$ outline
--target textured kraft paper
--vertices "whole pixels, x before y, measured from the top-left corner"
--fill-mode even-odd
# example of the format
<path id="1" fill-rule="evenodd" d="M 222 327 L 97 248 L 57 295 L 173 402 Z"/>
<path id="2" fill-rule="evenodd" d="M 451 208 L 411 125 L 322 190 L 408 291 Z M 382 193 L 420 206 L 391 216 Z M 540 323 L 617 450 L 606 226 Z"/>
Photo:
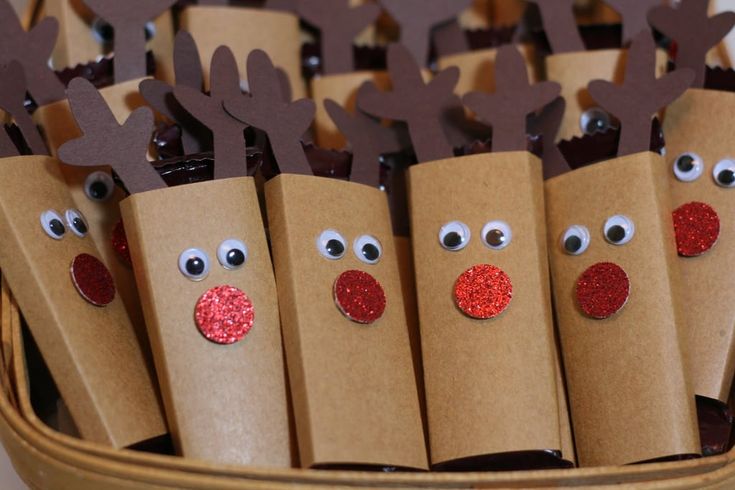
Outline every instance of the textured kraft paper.
<path id="1" fill-rule="evenodd" d="M 555 346 L 548 276 L 541 163 L 537 158 L 525 152 L 507 152 L 448 159 L 410 167 L 409 190 L 412 234 L 432 465 L 464 458 L 516 451 L 539 450 L 561 450 Z M 478 264 L 492 264 L 504 270 L 513 281 L 513 298 L 508 308 L 500 317 L 489 320 L 476 320 L 464 315 L 454 304 L 453 289 L 458 277 L 469 268 Z M 438 236 L 441 226 L 456 219 L 470 227 L 472 236 L 469 245 L 459 252 L 448 252 L 441 247 Z M 486 247 L 480 238 L 484 224 L 495 220 L 507 221 L 512 230 L 512 241 L 506 249 L 494 251 Z"/>
<path id="2" fill-rule="evenodd" d="M 90 237 L 80 239 L 69 230 L 62 240 L 53 240 L 44 233 L 39 220 L 40 214 L 50 208 L 60 213 L 76 206 L 65 186 L 57 161 L 46 157 L 19 157 L 0 160 L 0 228 L 4 237 L 0 244 L 0 262 L 4 275 L 14 292 L 35 339 L 58 387 L 84 439 L 117 447 L 122 447 L 167 433 L 154 379 L 150 373 L 122 303 L 118 297 L 106 307 L 97 307 L 87 303 L 75 289 L 70 274 L 70 264 L 78 254 L 84 253 L 100 257 Z"/>
<path id="3" fill-rule="evenodd" d="M 621 465 L 680 454 L 699 454 L 700 449 L 693 393 L 685 377 L 680 335 L 683 331 L 677 303 L 678 275 L 666 175 L 667 166 L 659 155 L 645 152 L 593 165 L 550 179 L 545 185 L 549 249 L 554 299 L 562 347 L 578 461 L 581 466 Z M 604 320 L 589 319 L 580 312 L 575 294 L 576 281 L 587 268 L 599 262 L 614 262 L 625 270 L 630 280 L 630 296 L 626 305 L 612 317 Z M 624 247 L 608 244 L 603 235 L 604 222 L 619 213 L 634 221 L 636 233 Z M 591 237 L 589 248 L 579 256 L 568 255 L 562 250 L 561 235 L 572 225 L 587 226 Z"/>
<path id="4" fill-rule="evenodd" d="M 210 64 L 213 53 L 221 45 L 226 45 L 231 48 L 239 65 L 242 80 L 247 80 L 246 63 L 247 57 L 252 50 L 262 49 L 269 55 L 276 67 L 284 70 L 289 78 L 294 100 L 305 97 L 305 86 L 301 73 L 300 39 L 299 20 L 295 15 L 285 12 L 237 7 L 199 6 L 189 6 L 180 14 L 180 28 L 191 33 L 198 47 L 203 67 L 205 79 L 205 86 L 209 87 Z"/>
<path id="5" fill-rule="evenodd" d="M 121 203 L 137 280 L 172 435 L 179 451 L 185 457 L 219 463 L 274 467 L 291 467 L 291 458 L 287 400 L 276 288 L 253 178 L 244 177 L 206 182 L 135 194 Z M 241 341 L 231 345 L 221 345 L 208 341 L 199 331 L 193 318 L 197 301 L 208 289 L 227 284 L 241 289 L 251 300 L 255 309 L 255 325 Z M 179 254 L 190 248 L 197 248 L 209 255 L 210 274 L 199 283 L 184 277 L 178 267 Z M 217 249 L 227 239 L 238 239 L 248 247 L 247 263 L 238 270 L 227 270 L 218 263 Z"/>
<path id="6" fill-rule="evenodd" d="M 627 50 L 611 49 L 558 54 L 551 55 L 546 58 L 546 79 L 560 83 L 562 87 L 561 95 L 566 99 L 567 106 L 557 138 L 557 141 L 570 139 L 575 136 L 580 136 L 584 134 L 581 128 L 580 119 L 584 111 L 597 105 L 588 92 L 587 86 L 590 81 L 597 79 L 607 80 L 617 83 L 622 83 L 624 75 L 627 56 Z M 659 49 L 656 53 L 656 76 L 660 77 L 666 72 L 667 58 L 666 53 Z"/>
<path id="7" fill-rule="evenodd" d="M 721 187 L 713 179 L 713 169 L 720 160 L 735 157 L 735 146 L 729 117 L 735 110 L 735 93 L 708 90 L 691 89 L 667 108 L 664 126 L 667 143 L 666 169 L 671 191 L 672 211 L 684 204 L 695 201 L 705 203 L 713 207 L 720 217 L 720 236 L 713 248 L 699 257 L 677 257 L 676 263 L 682 273 L 682 282 L 686 288 L 679 300 L 683 308 L 685 354 L 688 356 L 687 369 L 696 394 L 727 402 L 735 368 L 735 307 L 730 294 L 735 288 L 735 276 L 728 271 L 735 258 L 735 225 L 732 218 L 735 211 L 735 190 Z M 704 166 L 703 174 L 693 182 L 679 182 L 673 171 L 674 162 L 683 152 L 694 152 L 702 158 Z"/>
<path id="8" fill-rule="evenodd" d="M 283 331 L 302 466 L 329 465 L 376 465 L 426 469 L 428 465 L 408 331 L 404 308 L 398 264 L 386 196 L 380 190 L 359 184 L 317 177 L 283 174 L 268 182 L 265 187 L 268 216 L 281 311 Z M 379 281 L 385 291 L 387 305 L 383 316 L 371 325 L 357 324 L 344 317 L 333 300 L 333 285 L 340 274 L 349 270 L 360 270 L 369 273 Z M 316 249 L 317 238 L 327 229 L 337 230 L 347 241 L 346 254 L 341 260 L 328 260 Z M 383 255 L 378 264 L 368 265 L 357 259 L 352 248 L 354 241 L 364 234 L 375 236 L 382 244 Z"/>

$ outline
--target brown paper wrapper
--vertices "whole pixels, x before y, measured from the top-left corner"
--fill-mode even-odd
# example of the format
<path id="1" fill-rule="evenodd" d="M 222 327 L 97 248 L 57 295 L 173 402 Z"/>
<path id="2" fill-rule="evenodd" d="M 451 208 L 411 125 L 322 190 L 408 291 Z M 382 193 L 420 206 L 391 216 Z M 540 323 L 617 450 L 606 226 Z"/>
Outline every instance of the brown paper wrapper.
<path id="1" fill-rule="evenodd" d="M 393 467 L 426 469 L 428 465 L 397 259 L 386 195 L 380 191 L 364 185 L 317 177 L 283 174 L 268 182 L 265 191 L 285 344 L 302 467 Z M 355 269 L 368 272 L 380 282 L 388 299 L 384 315 L 370 326 L 353 323 L 342 315 L 333 298 L 333 286 L 340 273 Z M 319 253 L 315 242 L 325 229 L 336 229 L 349 243 L 342 260 L 328 260 Z M 378 264 L 368 265 L 357 259 L 352 249 L 353 242 L 364 233 L 375 237 L 382 243 L 383 255 Z"/>
<path id="2" fill-rule="evenodd" d="M 685 378 L 683 354 L 680 345 L 681 316 L 677 306 L 678 281 L 670 202 L 666 185 L 666 166 L 660 156 L 646 152 L 604 162 L 553 178 L 545 183 L 552 283 L 563 353 L 578 460 L 581 466 L 619 465 L 679 455 L 694 455 L 700 452 L 693 393 Z M 630 297 L 622 310 L 606 320 L 589 319 L 579 310 L 575 294 L 577 279 L 588 267 L 599 262 L 614 262 L 625 270 L 630 280 Z M 620 247 L 608 244 L 601 231 L 606 220 L 617 214 L 625 215 L 635 223 L 636 234 L 629 243 Z M 560 238 L 568 227 L 575 224 L 586 226 L 592 235 L 589 249 L 580 256 L 567 255 L 561 248 Z"/>
<path id="3" fill-rule="evenodd" d="M 276 288 L 253 178 L 234 178 L 175 187 L 133 195 L 121 203 L 135 270 L 171 431 L 178 450 L 185 457 L 221 463 L 276 467 L 289 467 L 291 463 L 285 379 Z M 208 341 L 199 331 L 193 319 L 197 300 L 210 288 L 226 284 L 239 288 L 248 295 L 255 308 L 255 324 L 246 337 L 237 343 L 226 346 Z M 177 265 L 179 254 L 190 248 L 199 248 L 209 256 L 210 272 L 206 279 L 196 283 L 182 275 Z M 217 257 L 218 246 L 230 238 L 240 239 L 248 248 L 248 260 L 241 269 L 233 271 L 220 266 Z"/>
<path id="4" fill-rule="evenodd" d="M 123 305 L 118 296 L 107 307 L 96 307 L 86 302 L 75 289 L 69 272 L 72 261 L 78 254 L 85 253 L 100 257 L 90 237 L 79 239 L 68 230 L 63 240 L 53 240 L 45 234 L 39 222 L 39 214 L 51 208 L 60 213 L 76 206 L 65 186 L 57 161 L 44 157 L 18 157 L 0 160 L 0 228 L 5 238 L 0 244 L 0 265 L 17 298 L 36 341 L 83 438 L 92 441 L 122 447 L 164 434 L 166 430 L 155 386 Z"/>
<path id="5" fill-rule="evenodd" d="M 490 20 L 493 15 L 493 3 L 498 3 L 491 0 L 473 0 L 470 7 L 461 12 L 458 18 L 459 23 L 463 30 L 485 29 L 490 27 Z M 510 3 L 506 1 L 505 4 Z"/>
<path id="6" fill-rule="evenodd" d="M 546 254 L 541 162 L 526 151 L 468 156 L 414 166 L 409 169 L 411 224 L 421 329 L 431 458 L 434 465 L 464 458 L 520 451 L 561 450 L 555 349 Z M 490 263 L 503 269 L 513 280 L 513 298 L 508 308 L 500 317 L 485 321 L 470 319 L 455 306 L 452 291 L 459 275 L 473 265 Z M 460 252 L 447 252 L 439 245 L 438 232 L 443 225 L 456 219 L 465 223 L 474 235 L 469 245 Z M 498 219 L 508 222 L 513 229 L 513 241 L 505 250 L 495 252 L 484 246 L 479 235 L 485 223 Z"/>
<path id="7" fill-rule="evenodd" d="M 275 66 L 284 70 L 289 76 L 294 99 L 304 98 L 305 88 L 301 73 L 301 61 L 298 47 L 301 43 L 298 17 L 290 13 L 238 7 L 198 6 L 189 6 L 181 13 L 180 28 L 191 33 L 197 43 L 205 76 L 205 87 L 209 86 L 208 77 L 212 55 L 219 46 L 226 45 L 231 48 L 240 67 L 241 79 L 247 80 L 246 61 L 250 52 L 255 49 L 261 49 L 268 53 Z"/>
<path id="8" fill-rule="evenodd" d="M 696 89 L 691 89 L 667 109 L 664 123 L 667 145 L 665 168 L 671 187 L 672 206 L 666 211 L 671 212 L 680 206 L 694 201 L 708 204 L 715 209 L 721 220 L 720 236 L 714 247 L 699 257 L 678 257 L 675 262 L 681 272 L 684 286 L 680 302 L 683 307 L 684 341 L 688 358 L 687 369 L 696 394 L 727 402 L 735 371 L 735 306 L 730 295 L 735 287 L 735 276 L 729 272 L 730 265 L 735 261 L 735 228 L 729 224 L 735 209 L 735 191 L 718 186 L 713 177 L 713 168 L 721 159 L 734 157 L 730 116 L 735 107 L 735 93 Z M 674 162 L 683 152 L 694 152 L 702 158 L 704 165 L 703 175 L 693 182 L 679 182 L 673 171 Z"/>

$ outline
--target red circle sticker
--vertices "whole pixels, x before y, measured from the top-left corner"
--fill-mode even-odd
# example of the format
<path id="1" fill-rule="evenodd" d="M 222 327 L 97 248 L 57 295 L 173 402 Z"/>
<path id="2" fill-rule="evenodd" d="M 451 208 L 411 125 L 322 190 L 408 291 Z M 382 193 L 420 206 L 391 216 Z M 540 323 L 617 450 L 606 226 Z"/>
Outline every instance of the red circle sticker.
<path id="1" fill-rule="evenodd" d="M 335 303 L 344 316 L 357 323 L 366 324 L 373 323 L 382 317 L 387 303 L 384 291 L 379 282 L 370 274 L 356 270 L 350 270 L 341 274 L 335 282 L 333 291 Z"/>
<path id="2" fill-rule="evenodd" d="M 213 342 L 226 345 L 235 343 L 243 339 L 253 327 L 254 321 L 254 307 L 248 296 L 239 289 L 235 287 L 225 285 L 212 288 L 205 292 L 197 302 L 195 310 L 195 320 L 198 328 L 204 337 Z"/>
<path id="3" fill-rule="evenodd" d="M 468 316 L 477 319 L 489 319 L 497 317 L 505 311 L 511 302 L 513 291 L 512 280 L 502 269 L 492 265 L 482 264 L 470 268 L 460 275 L 455 284 L 454 291 L 455 303 L 462 312 Z"/>
<path id="4" fill-rule="evenodd" d="M 626 272 L 619 266 L 613 263 L 598 263 L 588 268 L 579 278 L 577 282 L 576 294 L 579 305 L 583 312 L 588 316 L 595 319 L 607 319 L 622 309 L 628 301 L 630 290 L 630 283 Z"/>
<path id="5" fill-rule="evenodd" d="M 681 257 L 695 257 L 703 254 L 710 250 L 718 240 L 720 232 L 720 220 L 716 211 L 707 204 L 699 202 L 690 202 L 679 207 L 673 213 L 674 226 L 678 252 Z"/>

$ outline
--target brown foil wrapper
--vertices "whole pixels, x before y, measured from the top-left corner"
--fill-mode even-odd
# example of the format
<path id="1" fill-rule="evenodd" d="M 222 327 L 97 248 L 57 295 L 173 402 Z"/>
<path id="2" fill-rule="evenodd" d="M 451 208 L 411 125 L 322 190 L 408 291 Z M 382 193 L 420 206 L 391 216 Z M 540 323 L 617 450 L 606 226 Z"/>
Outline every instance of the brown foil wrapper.
<path id="1" fill-rule="evenodd" d="M 171 431 L 178 450 L 185 457 L 221 463 L 288 468 L 292 462 L 289 432 L 289 420 L 276 287 L 253 178 L 243 177 L 181 186 L 133 195 L 121 203 L 133 261 Z M 199 332 L 194 320 L 195 307 L 200 297 L 209 289 L 221 285 L 235 286 L 248 295 L 255 308 L 255 325 L 241 341 L 231 345 L 220 345 L 209 341 Z M 182 275 L 177 264 L 181 253 L 190 248 L 199 248 L 209 256 L 210 274 L 202 281 L 194 282 Z M 222 242 L 230 238 L 240 239 L 248 248 L 248 257 L 244 267 L 228 271 L 218 263 L 217 250 Z"/>
<path id="2" fill-rule="evenodd" d="M 678 299 L 679 283 L 668 192 L 663 159 L 654 153 L 645 152 L 586 167 L 545 181 L 546 205 L 552 281 L 579 466 L 619 465 L 664 458 L 693 456 L 700 453 L 693 394 L 685 376 L 681 339 L 683 328 Z M 612 317 L 601 321 L 589 318 L 580 311 L 575 292 L 578 278 L 589 266 L 602 262 L 614 262 L 625 270 L 630 280 L 630 294 L 626 305 Z M 602 230 L 607 219 L 620 213 L 635 222 L 635 235 L 627 245 L 617 246 L 606 243 Z M 571 225 L 586 226 L 592 235 L 589 248 L 579 256 L 567 255 L 559 240 Z"/>

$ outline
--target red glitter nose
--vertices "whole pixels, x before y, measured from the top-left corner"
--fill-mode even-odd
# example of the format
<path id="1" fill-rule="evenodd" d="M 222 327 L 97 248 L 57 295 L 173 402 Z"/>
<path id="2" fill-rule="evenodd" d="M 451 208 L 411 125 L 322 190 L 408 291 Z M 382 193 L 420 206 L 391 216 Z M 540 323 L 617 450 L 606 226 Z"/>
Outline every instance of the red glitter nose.
<path id="1" fill-rule="evenodd" d="M 126 234 L 122 220 L 120 220 L 115 226 L 113 230 L 111 239 L 113 248 L 121 260 L 128 266 L 132 267 L 132 262 L 128 245 Z"/>
<path id="2" fill-rule="evenodd" d="M 386 306 L 386 296 L 380 283 L 370 274 L 355 269 L 341 273 L 334 283 L 334 297 L 336 305 L 346 318 L 357 323 L 366 324 L 373 323 L 382 317 Z"/>
<path id="3" fill-rule="evenodd" d="M 707 204 L 699 202 L 691 202 L 681 206 L 673 212 L 674 226 L 678 252 L 681 257 L 695 257 L 703 254 L 710 250 L 718 240 L 720 232 L 720 221 L 717 212 Z"/>
<path id="4" fill-rule="evenodd" d="M 576 296 L 580 307 L 587 316 L 596 319 L 607 319 L 623 308 L 628 301 L 630 290 L 630 283 L 626 272 L 619 266 L 613 263 L 598 263 L 588 268 L 579 278 L 577 282 Z"/>
<path id="5" fill-rule="evenodd" d="M 231 286 L 224 285 L 209 289 L 204 293 L 198 301 L 195 310 L 195 320 L 198 328 L 204 337 L 215 343 L 226 345 L 233 344 L 241 340 L 248 334 L 254 323 L 254 307 L 247 295 L 239 289 Z"/>
<path id="6" fill-rule="evenodd" d="M 116 291 L 113 278 L 106 266 L 99 260 L 95 257 L 88 254 L 80 254 L 72 261 L 71 268 L 71 275 L 73 284 L 81 296 L 90 303 L 96 306 L 105 306 L 111 303 L 114 299 Z"/>
<path id="7" fill-rule="evenodd" d="M 511 302 L 513 291 L 512 280 L 501 268 L 486 264 L 481 264 L 470 268 L 460 275 L 455 284 L 454 295 L 457 307 L 468 316 L 477 319 L 489 319 L 497 317 L 505 311 Z"/>

